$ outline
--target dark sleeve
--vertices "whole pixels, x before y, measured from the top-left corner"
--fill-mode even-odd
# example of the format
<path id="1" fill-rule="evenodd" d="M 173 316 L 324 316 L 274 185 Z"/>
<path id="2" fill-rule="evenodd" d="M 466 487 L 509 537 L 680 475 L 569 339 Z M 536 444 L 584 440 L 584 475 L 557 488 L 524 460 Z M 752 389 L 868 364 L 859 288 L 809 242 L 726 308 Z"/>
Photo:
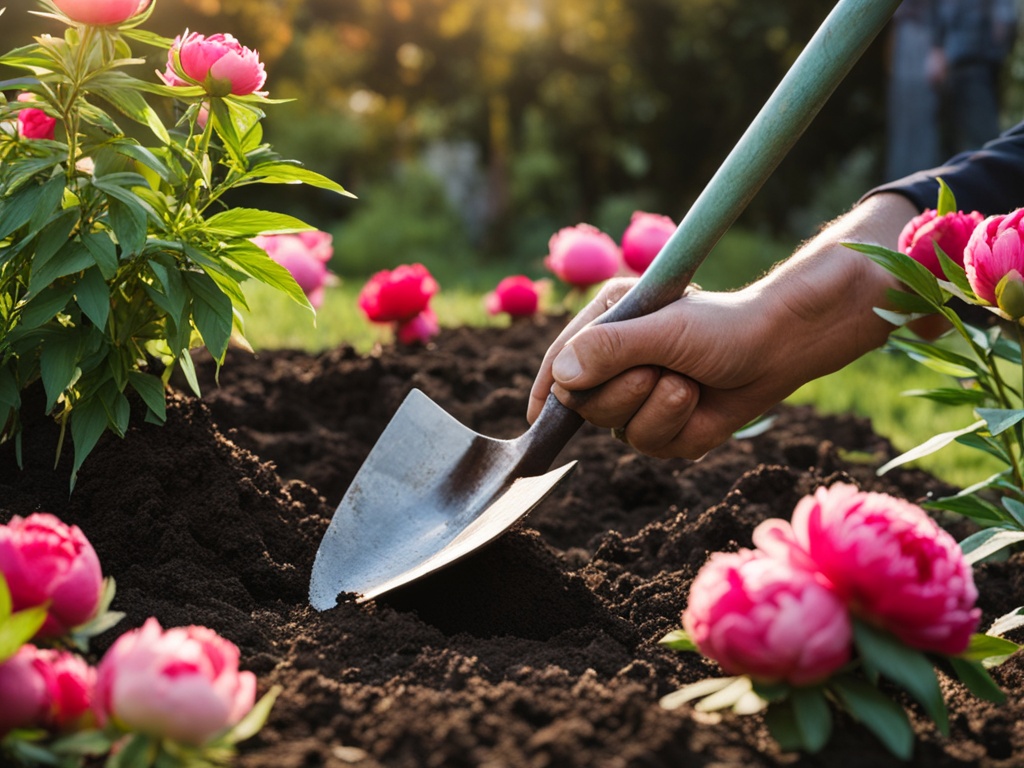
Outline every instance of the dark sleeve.
<path id="1" fill-rule="evenodd" d="M 908 198 L 921 210 L 936 207 L 938 188 L 937 178 L 941 177 L 955 194 L 958 208 L 964 211 L 978 211 L 987 216 L 1009 212 L 1024 206 L 1024 121 L 987 144 L 982 149 L 957 155 L 940 167 L 922 171 L 872 189 L 863 198 L 882 192 L 896 192 Z"/>

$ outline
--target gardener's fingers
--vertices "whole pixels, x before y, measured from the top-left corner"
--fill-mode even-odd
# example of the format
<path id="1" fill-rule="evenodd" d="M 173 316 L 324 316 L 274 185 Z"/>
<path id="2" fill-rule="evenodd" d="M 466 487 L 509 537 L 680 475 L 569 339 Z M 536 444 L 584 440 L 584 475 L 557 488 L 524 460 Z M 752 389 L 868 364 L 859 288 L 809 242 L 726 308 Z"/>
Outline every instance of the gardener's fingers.
<path id="1" fill-rule="evenodd" d="M 543 360 L 531 389 L 527 415 L 528 420 L 531 424 L 540 413 L 554 383 L 554 378 L 551 373 L 552 362 L 565 345 L 582 329 L 602 314 L 622 297 L 636 281 L 636 279 L 621 278 L 608 281 L 595 298 L 579 313 L 573 318 L 550 346 Z"/>
<path id="2" fill-rule="evenodd" d="M 600 388 L 582 393 L 569 391 L 555 383 L 551 390 L 560 401 L 576 411 L 588 421 L 600 427 L 620 428 L 628 424 L 655 390 L 658 384 L 662 369 L 654 366 L 639 366 L 625 371 L 603 384 Z"/>
<path id="3" fill-rule="evenodd" d="M 701 445 L 687 446 L 682 438 L 700 400 L 700 386 L 692 380 L 674 372 L 663 369 L 653 389 L 636 410 L 624 431 L 625 440 L 640 452 L 660 458 L 679 457 L 696 459 L 705 453 Z"/>

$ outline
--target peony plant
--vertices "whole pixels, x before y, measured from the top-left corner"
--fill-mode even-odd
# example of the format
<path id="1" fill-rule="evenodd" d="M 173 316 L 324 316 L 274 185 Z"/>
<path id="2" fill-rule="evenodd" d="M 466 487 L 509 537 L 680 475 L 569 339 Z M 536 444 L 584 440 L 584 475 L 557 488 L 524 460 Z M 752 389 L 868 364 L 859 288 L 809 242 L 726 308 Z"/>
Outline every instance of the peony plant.
<path id="1" fill-rule="evenodd" d="M 289 215 L 226 205 L 224 196 L 251 185 L 304 183 L 347 196 L 340 184 L 277 155 L 261 136 L 265 108 L 276 103 L 267 97 L 265 71 L 258 54 L 227 34 L 204 35 L 187 31 L 170 41 L 141 28 L 154 8 L 148 0 L 40 0 L 42 19 L 65 28 L 62 36 L 45 35 L 0 57 L 0 68 L 17 76 L 0 81 L 0 441 L 21 439 L 23 391 L 37 385 L 45 395 L 44 409 L 73 441 L 72 487 L 81 464 L 105 431 L 123 436 L 133 410 L 158 423 L 165 418 L 165 386 L 173 370 L 180 369 L 194 391 L 199 390 L 189 350 L 204 344 L 220 365 L 231 338 L 244 335 L 239 310 L 248 308 L 243 283 L 253 279 L 275 287 L 312 311 L 312 304 L 291 274 L 251 240 L 261 235 L 308 232 L 314 228 Z M 166 66 L 158 79 L 137 76 L 145 60 L 132 55 L 135 44 L 166 52 Z M 304 286 L 315 298 L 320 269 Z M 161 114 L 180 114 L 174 124 L 165 124 Z"/>
<path id="2" fill-rule="evenodd" d="M 974 418 L 972 423 L 938 434 L 880 467 L 879 474 L 927 455 L 955 442 L 980 450 L 1000 461 L 1004 469 L 953 496 L 926 501 L 925 508 L 956 513 L 970 518 L 982 528 L 959 544 L 972 565 L 1024 541 L 1024 359 L 1022 355 L 1022 324 L 1024 305 L 1024 209 L 982 219 L 981 214 L 958 211 L 952 191 L 941 180 L 937 207 L 909 221 L 899 239 L 900 252 L 865 244 L 847 244 L 864 253 L 899 278 L 905 290 L 890 291 L 891 308 L 876 308 L 876 313 L 900 327 L 926 315 L 942 315 L 950 329 L 933 342 L 893 333 L 888 345 L 937 372 L 951 376 L 951 386 L 905 393 L 947 405 L 972 407 Z M 966 319 L 969 310 L 992 316 L 989 324 Z M 1024 625 L 1024 614 L 1006 618 L 1013 625 Z"/>
<path id="3" fill-rule="evenodd" d="M 899 758 L 911 758 L 914 733 L 905 711 L 889 694 L 889 683 L 902 688 L 934 719 L 941 733 L 948 733 L 948 715 L 935 670 L 937 665 L 953 673 L 976 695 L 999 703 L 1005 697 L 987 672 L 1019 647 L 995 635 L 996 626 L 986 634 L 975 633 L 981 618 L 970 565 L 952 537 L 935 523 L 921 507 L 886 494 L 865 492 L 843 482 L 819 489 L 799 502 L 790 521 L 769 518 L 753 531 L 754 548 L 712 555 L 693 580 L 681 628 L 661 638 L 662 645 L 681 651 L 697 651 L 716 661 L 730 677 L 701 681 L 665 696 L 660 703 L 670 710 L 699 699 L 695 707 L 706 712 L 729 707 L 743 715 L 765 710 L 768 727 L 784 749 L 817 752 L 830 740 L 835 706 L 862 722 Z"/>
<path id="4" fill-rule="evenodd" d="M 89 644 L 62 623 L 55 632 L 50 623 L 58 608 L 77 596 L 82 599 L 81 615 L 93 600 L 100 566 L 90 543 L 76 526 L 68 526 L 53 515 L 37 513 L 0 526 L 0 700 L 0 758 L 10 756 L 17 764 L 77 766 L 103 758 L 106 768 L 218 766 L 230 763 L 237 743 L 255 734 L 266 719 L 278 692 L 273 688 L 257 703 L 255 675 L 239 669 L 239 648 L 208 628 L 195 626 L 163 629 L 154 617 L 116 639 L 95 667 L 86 659 Z M 123 615 L 109 612 L 103 629 L 110 629 Z M 104 598 L 99 598 L 98 609 L 105 609 Z"/>

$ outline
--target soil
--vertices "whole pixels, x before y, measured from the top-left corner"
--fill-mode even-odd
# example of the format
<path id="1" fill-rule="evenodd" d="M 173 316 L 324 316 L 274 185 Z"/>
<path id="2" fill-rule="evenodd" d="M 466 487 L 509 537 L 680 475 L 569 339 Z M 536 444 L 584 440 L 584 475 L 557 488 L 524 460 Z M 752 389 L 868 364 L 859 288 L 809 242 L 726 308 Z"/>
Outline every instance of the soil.
<path id="1" fill-rule="evenodd" d="M 0 520 L 38 510 L 52 512 L 84 529 L 118 588 L 114 608 L 127 614 L 119 626 L 93 643 L 97 655 L 120 633 L 155 615 L 164 626 L 201 623 L 239 644 L 244 667 L 257 673 L 261 689 L 283 688 L 265 729 L 243 745 L 237 765 L 249 768 L 344 766 L 460 767 L 879 766 L 898 764 L 861 725 L 840 717 L 831 743 L 816 756 L 780 753 L 760 717 L 663 710 L 658 698 L 684 684 L 721 673 L 697 654 L 668 652 L 656 641 L 679 624 L 690 581 L 711 552 L 749 546 L 753 527 L 765 517 L 788 517 L 799 497 L 838 478 L 914 500 L 953 490 L 919 470 L 894 471 L 879 479 L 873 471 L 895 451 L 863 418 L 819 415 L 807 407 L 779 407 L 775 425 L 760 437 L 730 441 L 698 462 L 654 460 L 637 454 L 602 431 L 585 425 L 559 458 L 580 461 L 572 476 L 521 523 L 491 546 L 417 584 L 361 605 L 348 602 L 320 614 L 306 604 L 313 556 L 335 506 L 410 387 L 418 387 L 464 424 L 495 438 L 522 434 L 527 392 L 543 353 L 564 319 L 545 317 L 502 328 L 445 330 L 427 349 L 386 347 L 364 357 L 345 347 L 311 355 L 297 351 L 231 352 L 216 384 L 209 359 L 197 358 L 205 397 L 173 393 L 165 426 L 134 422 L 125 438 L 105 437 L 83 466 L 74 492 L 68 496 L 69 452 L 52 468 L 57 437 L 36 403 L 27 403 L 22 470 L 10 445 L 0 446 Z M 946 739 L 909 703 L 917 738 L 913 766 L 1020 766 L 1024 760 L 1024 664 L 1019 653 L 993 673 L 1009 697 L 1003 706 L 978 701 L 950 679 L 941 678 L 951 711 L 951 736 Z M 1024 561 L 1021 554 L 976 569 L 985 624 L 1024 602 Z"/>

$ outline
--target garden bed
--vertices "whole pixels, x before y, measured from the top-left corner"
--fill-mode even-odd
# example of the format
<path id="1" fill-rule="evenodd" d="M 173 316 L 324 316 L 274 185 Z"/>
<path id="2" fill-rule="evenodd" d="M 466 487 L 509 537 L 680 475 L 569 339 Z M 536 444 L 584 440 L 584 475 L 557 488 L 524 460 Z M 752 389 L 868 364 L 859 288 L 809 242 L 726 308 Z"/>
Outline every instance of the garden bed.
<path id="1" fill-rule="evenodd" d="M 41 402 L 25 407 L 24 470 L 17 469 L 12 445 L 0 446 L 0 521 L 41 509 L 81 526 L 119 587 L 113 608 L 128 614 L 121 624 L 94 644 L 101 653 L 117 634 L 155 615 L 165 627 L 192 623 L 209 626 L 241 646 L 242 666 L 257 673 L 262 691 L 276 684 L 283 689 L 264 730 L 241 748 L 240 767 L 295 768 L 302 766 L 667 766 L 896 765 L 866 730 L 843 718 L 825 751 L 812 757 L 779 753 L 760 718 L 662 710 L 659 696 L 719 671 L 697 655 L 666 651 L 656 641 L 678 625 L 690 582 L 709 552 L 749 546 L 752 528 L 765 517 L 788 517 L 798 499 L 822 482 L 838 478 L 914 500 L 951 490 L 924 472 L 900 469 L 878 479 L 873 470 L 895 452 L 862 418 L 820 416 L 808 408 L 780 407 L 774 428 L 756 438 L 728 443 L 697 462 L 650 460 L 587 425 L 561 457 L 580 461 L 575 473 L 521 524 L 490 547 L 439 574 L 365 605 L 346 604 L 319 614 L 305 602 L 312 560 L 334 507 L 410 387 L 419 387 L 464 424 L 492 437 L 513 437 L 525 431 L 526 398 L 534 372 L 562 319 L 543 318 L 514 323 L 509 329 L 450 329 L 427 349 L 386 348 L 366 357 L 342 347 L 316 355 L 284 350 L 253 355 L 233 349 L 216 385 L 209 360 L 198 359 L 205 397 L 173 394 L 165 427 L 135 423 L 124 440 L 106 436 L 84 465 L 74 493 L 68 497 L 69 449 L 54 472 L 55 430 L 38 418 Z M 1024 753 L 1024 666 L 1019 653 L 993 673 L 1009 697 L 1004 706 L 981 702 L 942 676 L 951 711 L 951 738 L 941 738 L 927 718 L 910 707 L 917 737 L 914 766 L 1016 766 Z M 978 567 L 983 625 L 1024 602 L 1024 558 Z"/>

